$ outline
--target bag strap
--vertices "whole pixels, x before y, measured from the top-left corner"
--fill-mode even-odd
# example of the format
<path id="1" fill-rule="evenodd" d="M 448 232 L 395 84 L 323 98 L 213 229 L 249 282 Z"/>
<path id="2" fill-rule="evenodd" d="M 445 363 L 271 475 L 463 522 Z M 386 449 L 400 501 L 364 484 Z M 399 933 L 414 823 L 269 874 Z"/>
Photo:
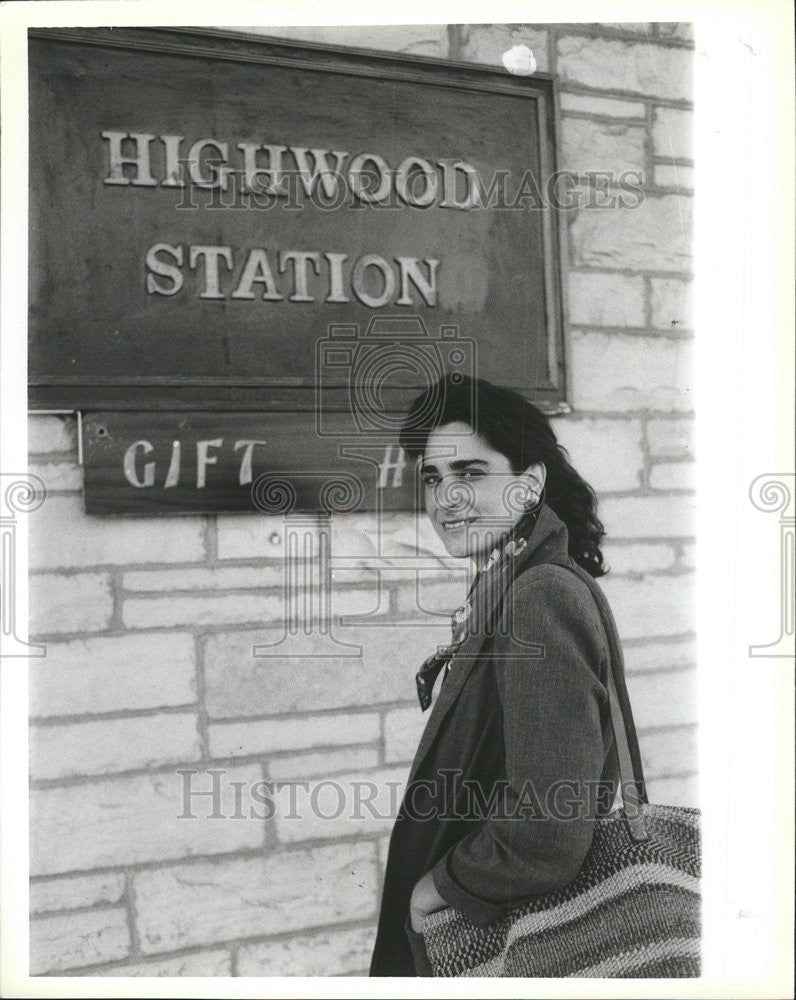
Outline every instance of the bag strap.
<path id="1" fill-rule="evenodd" d="M 575 565 L 558 563 L 576 574 L 589 588 L 595 600 L 608 640 L 610 659 L 607 672 L 607 686 L 610 717 L 617 753 L 624 811 L 631 837 L 638 842 L 648 839 L 641 810 L 641 803 L 648 801 L 645 786 L 637 737 L 630 704 L 624 680 L 624 663 L 618 634 L 614 620 L 604 596 L 591 576 Z M 618 675 L 624 698 L 620 696 L 617 680 Z"/>

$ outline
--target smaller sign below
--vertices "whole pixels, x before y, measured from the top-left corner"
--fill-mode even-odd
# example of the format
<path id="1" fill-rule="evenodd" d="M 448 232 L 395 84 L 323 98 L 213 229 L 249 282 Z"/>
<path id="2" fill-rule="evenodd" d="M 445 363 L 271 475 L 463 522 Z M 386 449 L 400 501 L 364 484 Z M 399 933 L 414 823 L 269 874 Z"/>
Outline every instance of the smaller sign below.
<path id="1" fill-rule="evenodd" d="M 278 515 L 294 512 L 348 513 L 373 510 L 410 510 L 415 508 L 415 479 L 412 463 L 408 462 L 393 433 L 357 437 L 334 435 L 334 415 L 325 414 L 324 426 L 319 428 L 315 412 L 284 413 L 176 412 L 145 412 L 90 413 L 82 420 L 85 506 L 87 514 L 170 514 L 233 511 L 255 511 Z M 340 413 L 341 429 L 351 423 Z"/>

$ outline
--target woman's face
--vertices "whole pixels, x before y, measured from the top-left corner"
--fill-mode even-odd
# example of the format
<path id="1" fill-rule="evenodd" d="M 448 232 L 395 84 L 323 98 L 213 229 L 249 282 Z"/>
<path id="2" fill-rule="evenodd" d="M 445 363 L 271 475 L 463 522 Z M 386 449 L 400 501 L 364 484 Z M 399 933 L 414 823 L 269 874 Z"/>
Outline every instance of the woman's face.
<path id="1" fill-rule="evenodd" d="M 496 544 L 522 517 L 529 487 L 538 495 L 544 483 L 545 469 L 541 463 L 533 465 L 522 473 L 513 473 L 507 456 L 495 449 L 463 422 L 455 422 L 436 428 L 430 433 L 421 465 L 426 510 L 447 551 L 455 557 L 470 557 L 478 563 L 489 554 Z"/>

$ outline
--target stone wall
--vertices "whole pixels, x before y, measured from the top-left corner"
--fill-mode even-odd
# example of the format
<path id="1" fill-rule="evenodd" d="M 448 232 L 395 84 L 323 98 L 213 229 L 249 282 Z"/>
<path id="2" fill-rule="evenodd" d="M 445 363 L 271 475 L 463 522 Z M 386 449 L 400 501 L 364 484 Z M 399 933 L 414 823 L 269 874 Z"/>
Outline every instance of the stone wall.
<path id="1" fill-rule="evenodd" d="M 184 976 L 355 975 L 367 970 L 390 820 L 424 720 L 414 698 L 413 671 L 446 630 L 443 619 L 423 617 L 424 627 L 406 627 L 423 611 L 447 612 L 460 603 L 465 576 L 444 568 L 439 543 L 412 515 L 336 517 L 331 527 L 333 552 L 349 560 L 334 576 L 334 612 L 360 617 L 337 631 L 341 659 L 329 661 L 322 637 L 309 637 L 301 648 L 283 642 L 282 556 L 286 525 L 260 515 L 101 518 L 83 513 L 75 416 L 32 415 L 29 422 L 30 468 L 46 482 L 49 496 L 30 517 L 31 634 L 48 648 L 46 657 L 31 660 L 31 881 L 33 973 Z M 645 196 L 638 209 L 571 211 L 565 245 L 571 414 L 555 419 L 556 432 L 600 497 L 610 573 L 603 581 L 624 639 L 628 676 L 653 801 L 696 805 L 692 394 L 691 229 L 691 34 L 688 24 L 640 24 L 435 26 L 258 30 L 270 34 L 499 66 L 502 53 L 514 43 L 529 44 L 540 68 L 559 77 L 561 166 L 572 172 L 642 170 Z M 403 567 L 419 541 L 428 565 L 419 582 Z M 294 525 L 316 548 L 323 527 L 318 521 Z M 381 579 L 367 562 L 379 552 Z"/>

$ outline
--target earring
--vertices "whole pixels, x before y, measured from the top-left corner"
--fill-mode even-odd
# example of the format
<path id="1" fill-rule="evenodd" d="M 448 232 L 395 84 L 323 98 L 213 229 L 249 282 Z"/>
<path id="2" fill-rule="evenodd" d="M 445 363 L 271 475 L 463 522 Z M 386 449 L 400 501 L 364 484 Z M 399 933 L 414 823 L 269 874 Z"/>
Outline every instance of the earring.
<path id="1" fill-rule="evenodd" d="M 539 493 L 532 487 L 527 487 L 524 496 L 524 502 L 526 513 L 532 513 L 538 510 L 544 502 L 545 496 L 545 485 L 543 484 Z"/>

